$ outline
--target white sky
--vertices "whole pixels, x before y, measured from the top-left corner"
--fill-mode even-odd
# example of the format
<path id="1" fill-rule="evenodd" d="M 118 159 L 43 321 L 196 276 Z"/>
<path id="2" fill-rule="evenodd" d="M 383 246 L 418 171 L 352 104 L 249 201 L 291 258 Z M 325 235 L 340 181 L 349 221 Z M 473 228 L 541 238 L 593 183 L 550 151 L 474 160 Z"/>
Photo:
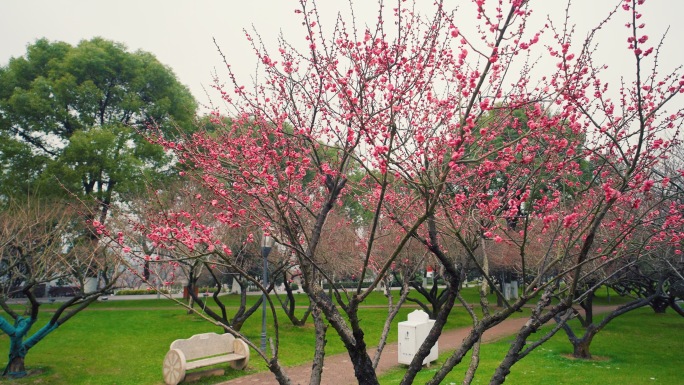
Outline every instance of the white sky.
<path id="1" fill-rule="evenodd" d="M 6 65 L 10 57 L 23 56 L 27 45 L 42 37 L 76 44 L 81 40 L 98 36 L 123 43 L 131 50 L 141 49 L 152 53 L 163 63 L 171 67 L 181 82 L 187 85 L 201 103 L 207 100 L 202 87 L 212 85 L 212 73 L 215 68 L 226 79 L 221 60 L 211 38 L 216 39 L 233 67 L 246 83 L 255 63 L 254 56 L 242 33 L 243 28 L 251 29 L 252 25 L 258 30 L 269 46 L 275 50 L 274 40 L 280 31 L 292 42 L 301 43 L 304 37 L 300 17 L 292 12 L 298 5 L 298 0 L 132 0 L 0 0 L 2 4 L 0 12 L 0 65 Z M 649 0 L 643 9 L 646 14 L 642 20 L 647 24 L 646 32 L 653 42 L 670 26 L 661 71 L 669 70 L 684 63 L 684 27 L 681 23 L 681 17 L 684 13 L 684 0 Z M 612 62 L 612 69 L 630 74 L 633 64 L 625 54 L 627 31 L 625 27 L 627 12 L 621 11 L 613 24 L 614 28 L 605 30 L 599 54 Z M 589 25 L 595 25 L 618 0 L 574 0 L 572 16 L 580 32 L 575 39 L 582 40 Z M 562 0 L 531 0 L 538 20 L 550 12 L 556 20 L 562 20 L 566 2 Z M 376 0 L 355 0 L 355 12 L 360 25 L 373 23 L 376 16 Z M 319 0 L 319 7 L 327 14 L 348 10 L 348 0 Z M 472 12 L 467 11 L 458 19 L 463 25 L 459 28 L 465 32 L 472 23 Z M 472 6 L 470 0 L 446 0 L 447 6 L 461 5 L 464 9 Z M 416 0 L 420 7 L 431 9 L 432 0 Z M 389 8 L 396 4 L 396 0 L 385 0 Z"/>

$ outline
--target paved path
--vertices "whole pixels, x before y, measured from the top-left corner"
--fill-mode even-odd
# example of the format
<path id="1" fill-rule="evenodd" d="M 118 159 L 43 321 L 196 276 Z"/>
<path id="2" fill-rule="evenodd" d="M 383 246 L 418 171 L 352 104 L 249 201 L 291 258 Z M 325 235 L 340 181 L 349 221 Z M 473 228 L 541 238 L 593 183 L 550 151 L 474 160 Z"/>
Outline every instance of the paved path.
<path id="1" fill-rule="evenodd" d="M 352 365 L 346 353 L 326 356 L 321 385 L 334 385 L 357 384 Z M 483 342 L 491 342 L 516 333 L 527 321 L 527 317 L 518 318 L 505 320 L 498 325 L 486 331 L 482 337 Z M 439 339 L 439 349 L 441 353 L 455 350 L 470 332 L 470 328 L 461 328 L 443 332 Z M 221 383 L 216 385 L 259 385 L 263 384 L 272 385 L 278 384 L 271 372 L 262 372 L 252 375 L 246 376 Z M 397 366 L 398 348 L 398 343 L 387 344 L 383 352 L 376 373 L 381 374 Z M 308 385 L 311 371 L 311 363 L 285 369 L 293 384 Z M 594 315 L 609 311 L 613 306 L 594 306 Z M 369 350 L 371 358 L 375 349 Z M 330 338 L 334 338 L 331 334 Z"/>

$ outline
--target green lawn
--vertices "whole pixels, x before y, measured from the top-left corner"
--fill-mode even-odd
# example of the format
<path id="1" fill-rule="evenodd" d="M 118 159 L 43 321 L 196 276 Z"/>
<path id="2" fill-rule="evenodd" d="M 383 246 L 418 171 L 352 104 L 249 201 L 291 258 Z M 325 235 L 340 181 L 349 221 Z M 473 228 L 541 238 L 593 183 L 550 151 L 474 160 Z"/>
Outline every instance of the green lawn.
<path id="1" fill-rule="evenodd" d="M 194 334 L 221 330 L 196 315 L 187 315 L 184 309 L 170 300 L 106 301 L 98 302 L 63 325 L 30 351 L 26 360 L 27 370 L 38 369 L 45 371 L 40 375 L 14 381 L 0 380 L 0 383 L 37 384 L 161 384 L 161 364 L 171 342 L 179 338 L 187 338 Z M 284 316 L 279 319 L 281 327 L 280 351 L 283 364 L 289 366 L 311 362 L 315 337 L 311 322 L 305 328 L 293 327 Z M 368 303 L 377 307 L 363 308 L 361 321 L 367 331 L 366 337 L 369 345 L 378 342 L 387 311 L 385 298 L 379 294 L 373 294 Z M 247 321 L 242 331 L 250 339 L 259 343 L 261 330 L 260 310 Z M 328 354 L 342 353 L 345 349 L 330 329 L 327 347 Z M 470 321 L 464 311 L 451 317 L 448 327 L 452 328 L 468 325 Z M 247 373 L 266 370 L 262 361 L 253 354 Z M 246 373 L 228 370 L 225 377 L 215 377 L 199 382 L 208 384 Z M 407 307 L 401 311 L 395 322 L 392 330 L 396 331 L 396 322 L 406 319 L 407 313 L 416 309 Z M 0 351 L 4 355 L 8 348 L 8 338 L 3 333 L 0 337 Z M 240 299 L 236 296 L 226 296 L 223 301 L 229 306 L 235 306 Z M 44 311 L 38 326 L 47 320 L 50 315 L 49 311 Z M 391 342 L 397 340 L 396 332 L 392 332 L 389 337 Z M 45 304 L 43 310 L 55 308 L 55 304 Z M 269 337 L 274 337 L 273 331 L 269 329 Z"/>
<path id="2" fill-rule="evenodd" d="M 0 380 L 0 384 L 116 384 L 120 385 L 161 384 L 161 364 L 171 342 L 179 338 L 186 338 L 194 334 L 221 330 L 195 315 L 187 315 L 184 309 L 170 301 L 163 300 L 107 301 L 99 302 L 66 323 L 31 350 L 25 361 L 29 370 L 41 370 L 42 374 L 19 380 Z M 311 325 L 301 328 L 291 326 L 285 317 L 281 317 L 281 360 L 287 366 L 310 362 L 314 343 L 314 333 Z M 681 318 L 671 316 L 657 317 L 646 311 L 643 318 L 623 326 L 619 320 L 610 326 L 608 332 L 621 327 L 645 328 L 671 332 L 673 328 L 677 333 L 663 334 L 666 343 L 672 344 L 680 340 L 678 352 L 682 350 Z M 528 360 L 536 362 L 532 369 L 521 364 L 514 368 L 514 373 L 540 373 L 543 367 L 550 367 L 552 372 L 562 365 L 585 365 L 567 361 L 556 353 L 560 348 L 569 351 L 568 343 L 561 340 L 553 342 Z M 378 341 L 387 311 L 382 305 L 387 303 L 381 294 L 374 294 L 368 302 L 376 307 L 362 308 L 361 321 L 365 328 L 368 345 L 373 346 Z M 617 351 L 606 351 L 600 335 L 595 343 L 595 353 L 621 360 L 634 356 L 623 354 L 620 349 L 631 349 L 626 345 L 608 344 Z M 258 345 L 261 324 L 260 311 L 245 324 L 243 332 Z M 448 328 L 462 327 L 471 324 L 464 310 L 455 309 L 449 320 Z M 327 354 L 341 353 L 345 350 L 331 328 L 328 335 Z M 395 321 L 390 334 L 390 342 L 396 341 L 396 322 L 404 320 L 409 312 L 416 309 L 412 307 L 403 309 Z M 211 384 L 246 373 L 228 370 L 225 376 L 203 380 L 198 384 Z M 247 373 L 265 370 L 265 365 L 253 353 Z M 491 360 L 485 359 L 483 365 L 491 365 L 496 354 L 503 354 L 504 344 L 491 344 Z M 657 339 L 651 347 L 639 338 L 634 342 L 639 346 L 647 346 L 646 351 L 659 351 Z M 0 351 L 4 355 L 8 348 L 8 337 L 0 334 Z M 677 366 L 660 354 L 653 360 L 665 366 Z M 226 296 L 227 305 L 237 305 L 238 296 Z M 594 365 L 616 367 L 612 361 L 590 363 Z M 46 312 L 39 322 L 45 322 L 51 313 Z M 397 382 L 391 377 L 387 377 L 386 384 Z M 633 365 L 626 363 L 619 367 L 623 370 Z M 623 337 L 622 344 L 627 344 L 629 339 Z M 668 348 L 668 354 L 678 349 Z M 525 383 L 548 383 L 534 381 Z"/>
<path id="3" fill-rule="evenodd" d="M 596 359 L 589 361 L 575 360 L 568 357 L 573 349 L 562 331 L 512 368 L 512 373 L 507 377 L 506 384 L 554 384 L 577 385 L 593 384 L 600 385 L 680 384 L 684 383 L 682 368 L 682 355 L 684 351 L 684 319 L 673 312 L 659 316 L 647 307 L 627 314 L 615 320 L 593 340 L 592 352 Z M 473 384 L 488 384 L 492 374 L 509 347 L 511 337 L 495 343 L 483 345 L 479 374 L 474 380 Z M 469 361 L 464 361 L 445 379 L 444 384 L 460 384 Z M 416 379 L 415 384 L 422 384 L 432 377 L 447 355 L 442 354 L 439 361 L 429 369 L 422 372 Z M 397 370 L 381 377 L 381 384 L 397 384 L 403 376 L 404 370 Z"/>

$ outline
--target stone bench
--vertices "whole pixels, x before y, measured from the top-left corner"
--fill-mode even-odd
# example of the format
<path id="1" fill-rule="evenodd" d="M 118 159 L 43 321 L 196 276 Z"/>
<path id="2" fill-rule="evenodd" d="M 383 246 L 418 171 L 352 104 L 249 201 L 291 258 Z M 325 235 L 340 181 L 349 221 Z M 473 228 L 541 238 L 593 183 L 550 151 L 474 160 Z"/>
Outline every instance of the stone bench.
<path id="1" fill-rule="evenodd" d="M 222 363 L 230 362 L 233 369 L 244 369 L 249 361 L 249 347 L 244 341 L 229 334 L 206 333 L 195 335 L 188 339 L 175 340 L 170 346 L 170 350 L 166 355 L 163 362 L 163 374 L 166 384 L 176 385 L 185 379 L 186 371 Z"/>

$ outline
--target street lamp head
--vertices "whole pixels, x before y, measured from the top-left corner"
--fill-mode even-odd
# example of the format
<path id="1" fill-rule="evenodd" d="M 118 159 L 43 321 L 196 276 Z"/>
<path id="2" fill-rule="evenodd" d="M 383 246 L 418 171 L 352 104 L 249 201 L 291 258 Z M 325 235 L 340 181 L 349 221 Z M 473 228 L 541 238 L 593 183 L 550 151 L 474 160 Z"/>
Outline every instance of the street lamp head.
<path id="1" fill-rule="evenodd" d="M 274 243 L 275 242 L 273 237 L 265 233 L 264 233 L 261 240 L 261 247 L 272 247 Z"/>
<path id="2" fill-rule="evenodd" d="M 263 234 L 261 241 L 261 248 L 262 254 L 265 258 L 269 254 L 274 244 L 274 238 L 269 235 L 265 234 Z"/>

